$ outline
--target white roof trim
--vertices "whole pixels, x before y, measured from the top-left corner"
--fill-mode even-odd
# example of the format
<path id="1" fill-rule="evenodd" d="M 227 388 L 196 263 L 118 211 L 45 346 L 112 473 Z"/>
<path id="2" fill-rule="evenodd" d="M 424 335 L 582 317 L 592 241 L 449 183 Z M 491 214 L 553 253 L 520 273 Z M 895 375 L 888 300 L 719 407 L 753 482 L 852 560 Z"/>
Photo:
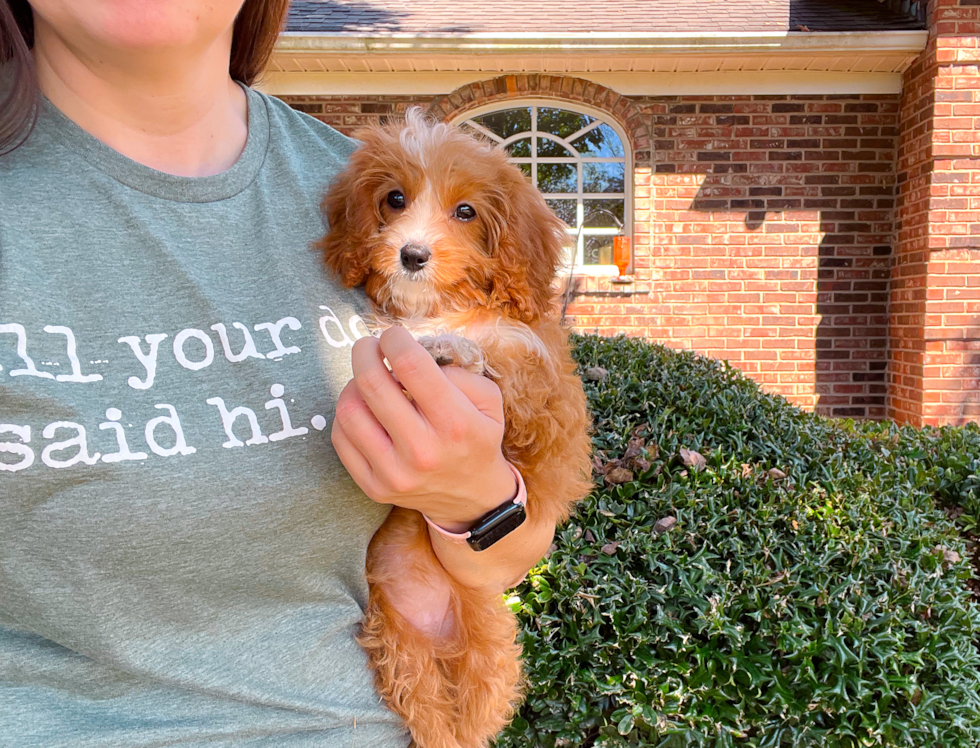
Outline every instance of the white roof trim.
<path id="1" fill-rule="evenodd" d="M 501 54 L 556 53 L 658 53 L 749 52 L 830 53 L 871 53 L 902 52 L 916 55 L 924 49 L 928 36 L 928 31 L 877 31 L 871 32 L 709 32 L 699 33 L 643 32 L 605 33 L 601 32 L 573 33 L 520 32 L 506 33 L 439 33 L 419 34 L 397 33 L 368 35 L 351 33 L 335 34 L 282 33 L 277 44 L 277 50 L 285 52 L 304 52 L 361 54 L 448 53 L 494 53 Z"/>
<path id="2" fill-rule="evenodd" d="M 698 73 L 589 72 L 569 74 L 593 81 L 628 96 L 700 95 L 857 94 L 893 94 L 902 92 L 902 77 L 900 73 L 792 71 L 751 72 L 745 71 Z M 467 72 L 270 72 L 264 75 L 258 87 L 264 92 L 276 95 L 315 96 L 348 96 L 354 99 L 364 95 L 438 96 L 445 95 L 464 85 L 486 79 L 494 74 Z"/>
<path id="3" fill-rule="evenodd" d="M 270 74 L 391 74 L 470 73 L 473 80 L 511 73 L 535 73 L 573 75 L 634 73 L 662 75 L 669 74 L 815 72 L 831 74 L 902 74 L 925 47 L 928 35 L 925 31 L 821 33 L 777 32 L 730 34 L 599 33 L 562 35 L 540 33 L 435 35 L 392 34 L 387 36 L 282 34 L 268 68 Z"/>

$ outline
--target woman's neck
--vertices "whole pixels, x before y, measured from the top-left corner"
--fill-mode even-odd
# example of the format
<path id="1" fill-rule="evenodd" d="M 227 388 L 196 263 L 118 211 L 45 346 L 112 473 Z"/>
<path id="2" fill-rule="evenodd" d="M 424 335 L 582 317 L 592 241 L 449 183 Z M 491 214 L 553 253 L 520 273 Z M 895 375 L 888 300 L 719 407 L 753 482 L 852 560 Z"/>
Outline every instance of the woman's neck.
<path id="1" fill-rule="evenodd" d="M 36 25 L 34 50 L 40 89 L 56 107 L 80 127 L 116 151 L 141 164 L 173 175 L 197 177 L 215 175 L 230 169 L 241 153 L 247 140 L 247 102 L 244 92 L 230 77 L 228 71 L 232 29 L 205 49 L 160 50 L 132 53 L 74 48 L 38 17 Z"/>

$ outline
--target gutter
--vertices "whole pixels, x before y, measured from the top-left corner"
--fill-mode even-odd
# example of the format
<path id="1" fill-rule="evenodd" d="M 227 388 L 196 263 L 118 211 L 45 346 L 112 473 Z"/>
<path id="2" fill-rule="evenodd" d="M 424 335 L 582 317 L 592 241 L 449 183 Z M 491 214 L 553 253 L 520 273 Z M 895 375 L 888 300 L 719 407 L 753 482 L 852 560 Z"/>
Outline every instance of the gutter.
<path id="1" fill-rule="evenodd" d="M 281 34 L 276 46 L 276 52 L 357 55 L 430 54 L 612 54 L 654 54 L 713 53 L 810 55 L 815 54 L 898 54 L 917 55 L 926 47 L 928 31 L 841 32 L 712 32 L 700 33 L 678 32 L 629 32 L 615 33 L 593 32 L 563 33 L 526 32 L 504 33 L 454 33 L 450 32 L 369 34 L 348 33 L 330 34 L 287 32 Z"/>

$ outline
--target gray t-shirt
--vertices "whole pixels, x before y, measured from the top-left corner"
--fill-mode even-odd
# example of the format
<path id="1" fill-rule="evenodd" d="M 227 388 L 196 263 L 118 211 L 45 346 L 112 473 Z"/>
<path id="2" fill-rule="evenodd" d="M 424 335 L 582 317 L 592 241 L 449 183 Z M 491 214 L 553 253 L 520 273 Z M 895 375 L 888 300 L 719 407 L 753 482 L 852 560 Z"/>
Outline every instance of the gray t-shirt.
<path id="1" fill-rule="evenodd" d="M 364 565 L 367 543 L 388 512 L 362 495 L 337 458 L 328 437 L 336 398 L 350 377 L 350 346 L 363 332 L 364 297 L 334 283 L 310 243 L 325 233 L 318 198 L 352 151 L 352 141 L 275 99 L 248 90 L 248 141 L 236 165 L 221 175 L 196 179 L 166 175 L 133 162 L 88 135 L 45 101 L 38 127 L 23 147 L 0 159 L 0 747 L 41 748 L 108 746 L 402 748 L 410 742 L 399 719 L 379 701 L 365 657 L 352 638 L 367 598 Z"/>

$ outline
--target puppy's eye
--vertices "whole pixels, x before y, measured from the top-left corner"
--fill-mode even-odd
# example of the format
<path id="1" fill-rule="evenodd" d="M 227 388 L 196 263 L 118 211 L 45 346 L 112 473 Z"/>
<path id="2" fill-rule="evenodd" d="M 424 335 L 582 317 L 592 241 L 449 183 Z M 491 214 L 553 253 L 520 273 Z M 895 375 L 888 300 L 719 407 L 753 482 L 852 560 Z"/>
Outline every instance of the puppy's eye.
<path id="1" fill-rule="evenodd" d="M 471 206 L 467 204 L 462 204 L 457 206 L 454 214 L 456 218 L 464 222 L 473 220 L 477 216 L 475 209 Z"/>
<path id="2" fill-rule="evenodd" d="M 386 202 L 389 207 L 395 210 L 401 210 L 405 208 L 405 196 L 401 191 L 393 190 L 386 195 Z"/>

